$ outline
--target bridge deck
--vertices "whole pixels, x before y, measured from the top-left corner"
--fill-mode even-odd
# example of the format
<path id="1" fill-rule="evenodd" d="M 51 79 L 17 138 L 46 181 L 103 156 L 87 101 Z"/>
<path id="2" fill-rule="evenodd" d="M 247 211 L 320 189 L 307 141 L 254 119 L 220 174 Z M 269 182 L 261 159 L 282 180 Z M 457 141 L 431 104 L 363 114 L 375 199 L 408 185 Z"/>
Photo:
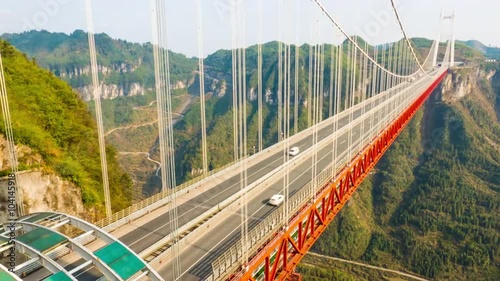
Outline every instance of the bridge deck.
<path id="1" fill-rule="evenodd" d="M 239 212 L 235 212 L 225 219 L 223 224 L 208 229 L 202 238 L 189 244 L 189 250 L 181 253 L 181 267 L 184 271 L 183 280 L 197 280 L 206 278 L 211 272 L 212 263 L 216 257 L 220 255 L 233 244 L 240 239 L 240 216 Z M 348 132 L 338 135 L 337 155 L 341 155 L 348 147 L 349 139 L 351 136 L 351 143 L 354 144 L 361 138 L 367 136 L 360 136 L 361 126 L 365 127 L 366 132 L 371 126 L 375 127 L 387 117 L 398 113 L 391 111 L 396 107 L 400 106 L 404 101 L 396 99 L 373 113 L 373 117 L 371 121 L 369 116 L 365 116 L 366 119 L 352 128 L 350 137 Z M 268 198 L 272 195 L 283 190 L 283 179 L 277 179 L 275 183 L 267 187 L 258 195 L 253 199 L 248 202 L 248 216 L 249 228 L 251 229 L 274 211 L 277 208 L 266 205 Z M 294 167 L 290 172 L 290 192 L 289 196 L 292 196 L 308 183 L 313 175 L 311 165 L 311 157 Z M 332 162 L 332 145 L 330 145 L 318 150 L 318 169 L 316 174 L 318 174 Z M 414 83 L 415 87 L 409 96 L 419 96 L 418 90 L 422 90 L 433 82 L 428 79 L 423 79 Z M 164 263 L 159 269 L 160 275 L 169 277 L 171 270 L 170 264 Z M 306 146 L 312 146 L 312 140 L 309 138 L 305 138 Z M 384 101 L 380 101 L 371 106 L 376 107 Z M 344 126 L 339 125 L 339 130 Z M 394 92 L 391 94 L 395 95 L 398 93 Z"/>

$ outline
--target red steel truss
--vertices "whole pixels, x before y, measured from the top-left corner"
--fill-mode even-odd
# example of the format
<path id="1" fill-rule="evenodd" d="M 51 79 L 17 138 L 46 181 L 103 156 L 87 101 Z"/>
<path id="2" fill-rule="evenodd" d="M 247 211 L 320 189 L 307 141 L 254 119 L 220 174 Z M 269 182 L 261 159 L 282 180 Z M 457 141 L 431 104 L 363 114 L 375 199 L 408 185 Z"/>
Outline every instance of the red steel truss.
<path id="1" fill-rule="evenodd" d="M 382 133 L 368 145 L 366 149 L 355 158 L 348 167 L 343 170 L 338 178 L 321 189 L 314 204 L 307 204 L 290 222 L 288 228 L 276 234 L 260 252 L 251 259 L 245 273 L 241 272 L 234 274 L 231 279 L 238 279 L 246 281 L 254 281 L 255 272 L 263 272 L 265 281 L 288 279 L 298 263 L 311 247 L 362 182 L 369 172 L 381 158 L 386 151 L 409 122 L 417 111 L 445 76 L 446 71 L 433 82 L 433 84 L 412 104 Z"/>

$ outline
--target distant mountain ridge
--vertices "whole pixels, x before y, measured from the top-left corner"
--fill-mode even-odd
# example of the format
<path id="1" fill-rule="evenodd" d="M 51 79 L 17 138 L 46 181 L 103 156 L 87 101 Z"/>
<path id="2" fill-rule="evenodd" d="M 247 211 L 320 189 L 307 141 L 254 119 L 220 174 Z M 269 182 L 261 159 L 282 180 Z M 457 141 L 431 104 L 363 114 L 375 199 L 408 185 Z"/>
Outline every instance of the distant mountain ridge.
<path id="1" fill-rule="evenodd" d="M 81 30 L 77 30 L 69 35 L 62 33 L 54 33 L 46 31 L 32 31 L 15 34 L 4 34 L 0 37 L 9 42 L 18 49 L 36 60 L 41 67 L 48 69 L 56 75 L 67 82 L 87 101 L 92 99 L 92 93 L 90 87 L 91 81 L 90 64 L 87 34 Z M 151 43 L 141 44 L 113 39 L 105 34 L 96 34 L 95 38 L 98 57 L 99 70 L 103 85 L 103 97 L 111 99 L 121 96 L 143 95 L 148 91 L 152 91 L 154 86 L 153 49 Z M 174 88 L 184 88 L 193 82 L 194 72 L 197 66 L 197 60 L 188 58 L 180 54 L 170 52 L 171 74 L 171 80 Z"/>
<path id="2" fill-rule="evenodd" d="M 485 45 L 479 41 L 475 40 L 470 40 L 466 41 L 456 41 L 477 50 L 484 54 L 486 58 L 491 59 L 495 59 L 500 60 L 500 48 L 494 47 L 490 47 Z"/>

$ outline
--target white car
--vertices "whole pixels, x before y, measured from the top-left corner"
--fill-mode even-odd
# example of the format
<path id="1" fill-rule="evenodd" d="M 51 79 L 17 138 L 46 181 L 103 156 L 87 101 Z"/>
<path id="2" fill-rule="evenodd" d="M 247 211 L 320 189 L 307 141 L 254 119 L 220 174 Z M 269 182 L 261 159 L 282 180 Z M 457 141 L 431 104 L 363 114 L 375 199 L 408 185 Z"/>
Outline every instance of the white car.
<path id="1" fill-rule="evenodd" d="M 274 206 L 278 206 L 283 203 L 284 199 L 284 195 L 278 194 L 276 194 L 272 196 L 269 201 L 269 204 Z"/>
<path id="2" fill-rule="evenodd" d="M 292 156 L 296 156 L 299 152 L 299 147 L 292 147 L 289 152 L 289 155 Z"/>

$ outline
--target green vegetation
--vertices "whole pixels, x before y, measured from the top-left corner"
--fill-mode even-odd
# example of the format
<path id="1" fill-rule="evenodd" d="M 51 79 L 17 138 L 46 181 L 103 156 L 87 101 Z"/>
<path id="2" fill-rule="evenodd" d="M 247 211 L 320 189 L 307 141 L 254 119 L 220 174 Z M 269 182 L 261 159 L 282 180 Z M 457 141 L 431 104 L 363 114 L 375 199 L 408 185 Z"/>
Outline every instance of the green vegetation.
<path id="1" fill-rule="evenodd" d="M 103 119 L 104 125 L 106 129 L 113 128 L 129 124 L 136 118 L 138 113 L 133 108 L 139 107 L 143 107 L 148 105 L 155 100 L 156 100 L 154 92 L 149 92 L 142 96 L 123 97 L 118 97 L 112 100 L 101 100 L 101 106 L 103 114 Z M 89 105 L 90 112 L 95 116 L 95 102 L 90 100 Z"/>
<path id="2" fill-rule="evenodd" d="M 95 207 L 98 211 L 103 209 L 102 178 L 98 146 L 96 142 L 97 136 L 95 123 L 91 116 L 85 103 L 83 103 L 67 84 L 61 81 L 48 71 L 40 69 L 35 63 L 31 61 L 5 41 L 0 41 L 0 50 L 3 60 L 13 128 L 16 143 L 26 145 L 33 149 L 33 153 L 41 155 L 43 159 L 42 170 L 49 172 L 53 171 L 80 187 L 84 204 L 89 207 Z M 109 176 L 111 192 L 113 196 L 112 206 L 114 210 L 120 210 L 129 204 L 131 180 L 120 168 L 116 159 L 116 150 L 112 147 L 107 147 Z M 5 129 L 2 125 L 0 131 L 3 135 Z"/>

